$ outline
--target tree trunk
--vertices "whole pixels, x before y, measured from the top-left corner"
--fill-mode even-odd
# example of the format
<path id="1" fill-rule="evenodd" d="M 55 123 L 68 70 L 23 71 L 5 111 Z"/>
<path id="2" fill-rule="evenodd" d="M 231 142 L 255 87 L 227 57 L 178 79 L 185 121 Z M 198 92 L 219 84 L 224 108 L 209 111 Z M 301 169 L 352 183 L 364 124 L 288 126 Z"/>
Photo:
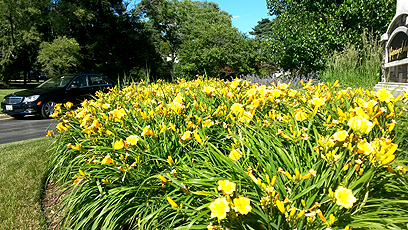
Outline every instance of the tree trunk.
<path id="1" fill-rule="evenodd" d="M 14 29 L 13 20 L 11 12 L 10 13 L 8 19 L 9 19 L 11 32 L 11 44 L 13 47 L 15 42 L 14 33 Z"/>

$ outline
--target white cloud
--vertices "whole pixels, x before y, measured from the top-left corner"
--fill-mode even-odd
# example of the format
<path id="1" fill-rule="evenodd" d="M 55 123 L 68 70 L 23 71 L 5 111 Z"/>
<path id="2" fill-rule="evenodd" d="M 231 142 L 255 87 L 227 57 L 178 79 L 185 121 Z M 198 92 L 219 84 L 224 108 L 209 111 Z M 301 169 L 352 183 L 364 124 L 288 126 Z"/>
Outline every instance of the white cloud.
<path id="1" fill-rule="evenodd" d="M 234 15 L 236 16 L 232 16 L 233 19 L 241 17 L 238 15 Z"/>

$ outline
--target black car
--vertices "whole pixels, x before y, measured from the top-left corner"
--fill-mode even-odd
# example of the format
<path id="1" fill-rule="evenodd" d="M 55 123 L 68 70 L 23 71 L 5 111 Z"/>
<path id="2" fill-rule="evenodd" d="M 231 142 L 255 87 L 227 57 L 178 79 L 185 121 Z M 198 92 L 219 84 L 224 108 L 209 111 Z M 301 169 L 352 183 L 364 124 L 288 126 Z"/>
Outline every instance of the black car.
<path id="1" fill-rule="evenodd" d="M 104 90 L 115 85 L 115 82 L 104 76 L 96 74 L 80 74 L 76 75 L 65 75 L 57 77 L 52 77 L 37 87 L 32 89 L 29 89 L 7 95 L 3 100 L 1 104 L 2 113 L 4 113 L 16 118 L 20 118 L 26 115 L 32 114 L 41 116 L 44 118 L 48 118 L 53 113 L 55 104 L 58 103 L 64 103 L 69 101 L 75 104 L 79 103 L 85 99 L 95 94 L 95 91 Z"/>
<path id="2" fill-rule="evenodd" d="M 45 80 L 43 81 L 47 80 L 47 76 L 40 72 L 30 72 L 29 76 L 29 80 L 34 80 L 38 81 L 41 80 Z"/>

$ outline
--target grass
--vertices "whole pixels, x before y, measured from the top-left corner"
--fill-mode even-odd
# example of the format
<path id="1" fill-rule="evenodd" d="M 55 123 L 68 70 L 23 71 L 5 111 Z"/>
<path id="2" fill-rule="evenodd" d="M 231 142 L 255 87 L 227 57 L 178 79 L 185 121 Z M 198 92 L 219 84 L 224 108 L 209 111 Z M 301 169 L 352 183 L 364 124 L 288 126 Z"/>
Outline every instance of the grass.
<path id="1" fill-rule="evenodd" d="M 338 80 L 342 88 L 352 87 L 353 88 L 358 88 L 360 87 L 365 89 L 372 90 L 375 84 L 380 81 L 380 75 L 382 55 L 382 46 L 371 37 L 367 38 L 364 34 L 362 37 L 363 41 L 362 47 L 358 48 L 351 46 L 346 47 L 341 53 L 336 51 L 328 57 L 326 66 L 327 68 L 321 74 L 322 81 L 332 83 Z"/>
<path id="2" fill-rule="evenodd" d="M 5 96 L 14 92 L 20 91 L 25 89 L 8 88 L 9 89 L 0 89 L 0 101 L 2 101 Z"/>
<path id="3" fill-rule="evenodd" d="M 47 229 L 46 222 L 41 210 L 41 196 L 44 189 L 44 183 L 49 157 L 48 148 L 53 140 L 44 138 L 35 139 L 5 144 L 0 145 L 0 157 L 1 161 L 0 168 L 0 179 L 1 183 L 0 190 L 0 229 L 4 230 L 13 229 Z"/>

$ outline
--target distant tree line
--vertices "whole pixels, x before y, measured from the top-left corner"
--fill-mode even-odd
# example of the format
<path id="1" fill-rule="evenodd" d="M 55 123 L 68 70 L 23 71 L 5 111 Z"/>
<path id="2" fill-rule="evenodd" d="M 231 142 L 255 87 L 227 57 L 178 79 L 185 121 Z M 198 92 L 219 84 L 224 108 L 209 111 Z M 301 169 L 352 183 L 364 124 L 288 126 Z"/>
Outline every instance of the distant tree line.
<path id="1" fill-rule="evenodd" d="M 136 5 L 130 5 L 132 1 L 126 0 L 1 0 L 0 5 L 0 82 L 7 82 L 12 79 L 27 79 L 30 71 L 41 71 L 50 76 L 71 72 L 93 72 L 103 74 L 113 79 L 128 76 L 135 78 L 145 77 L 171 79 L 178 77 L 193 77 L 197 74 L 205 74 L 216 77 L 226 77 L 252 73 L 263 74 L 270 74 L 278 68 L 308 72 L 324 69 L 326 56 L 335 50 L 340 50 L 349 43 L 358 45 L 363 31 L 371 32 L 377 37 L 384 32 L 395 11 L 395 0 L 353 0 L 339 1 L 309 0 L 267 0 L 266 3 L 273 18 L 261 20 L 251 33 L 254 38 L 241 33 L 231 25 L 231 15 L 220 9 L 216 3 L 204 1 L 178 0 L 143 0 Z"/>
<path id="2" fill-rule="evenodd" d="M 273 16 L 273 20 L 265 19 L 259 22 L 252 33 L 257 37 L 268 40 L 270 55 L 276 65 L 285 70 L 295 70 L 302 73 L 307 73 L 321 70 L 325 68 L 326 58 L 335 51 L 341 52 L 345 47 L 350 45 L 354 46 L 358 49 L 362 47 L 364 35 L 371 35 L 375 41 L 379 41 L 382 34 L 385 33 L 388 26 L 396 12 L 396 0 L 333 0 L 329 1 L 325 0 L 266 0 L 270 15 Z"/>

